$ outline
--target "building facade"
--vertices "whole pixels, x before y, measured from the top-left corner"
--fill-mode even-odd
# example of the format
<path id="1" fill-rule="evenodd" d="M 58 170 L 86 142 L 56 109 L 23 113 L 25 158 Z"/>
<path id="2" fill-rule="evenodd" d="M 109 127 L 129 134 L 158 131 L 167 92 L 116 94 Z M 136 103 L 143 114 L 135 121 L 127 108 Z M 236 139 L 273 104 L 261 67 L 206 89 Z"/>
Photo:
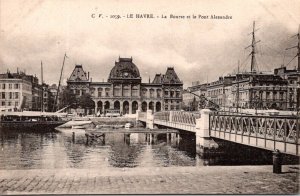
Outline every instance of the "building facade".
<path id="1" fill-rule="evenodd" d="M 279 76 L 287 80 L 287 109 L 289 110 L 293 110 L 296 108 L 300 109 L 299 108 L 300 100 L 300 70 L 289 70 L 285 67 L 281 67 L 274 70 L 274 74 Z"/>
<path id="2" fill-rule="evenodd" d="M 122 114 L 135 114 L 137 110 L 145 112 L 149 109 L 155 112 L 166 110 L 181 110 L 183 84 L 176 73 L 173 67 L 168 67 L 165 74 L 156 74 L 156 75 L 152 82 L 146 83 L 142 83 L 142 79 L 138 67 L 133 62 L 132 58 L 119 58 L 119 62 L 115 62 L 114 66 L 111 70 L 107 82 L 92 82 L 89 77 L 89 73 L 87 74 L 83 69 L 82 65 L 76 65 L 72 73 L 67 81 L 67 87 L 78 97 L 87 93 L 91 95 L 91 97 L 94 102 L 94 113 L 99 114 L 106 113 L 107 110 L 117 110 Z"/>
<path id="3" fill-rule="evenodd" d="M 22 109 L 29 110 L 33 109 L 32 108 L 32 83 L 27 80 L 25 80 L 21 78 L 17 78 L 9 77 L 11 75 L 7 74 L 1 74 L 0 79 L 0 102 L 1 102 L 0 106 L 1 110 L 14 111 Z"/>
<path id="4" fill-rule="evenodd" d="M 194 105 L 200 103 L 200 97 L 202 96 L 206 97 L 207 95 L 207 83 L 201 84 L 198 82 L 193 82 L 191 87 L 189 87 L 183 91 L 183 108 L 186 110 L 192 111 L 195 110 L 199 110 L 199 105 Z"/>
<path id="5" fill-rule="evenodd" d="M 216 104 L 224 110 L 229 110 L 232 108 L 266 109 L 294 110 L 299 107 L 300 97 L 300 71 L 294 70 L 287 70 L 285 66 L 274 70 L 274 73 L 241 73 L 218 78 L 218 80 L 205 84 L 188 87 L 187 93 L 190 92 L 205 92 L 205 97 Z M 189 98 L 192 96 L 185 96 L 185 98 Z"/>
<path id="6" fill-rule="evenodd" d="M 39 80 L 36 76 L 28 75 L 23 72 L 16 71 L 16 73 L 12 73 L 8 72 L 6 73 L 0 74 L 0 106 L 1 110 L 5 110 L 14 111 L 19 110 L 48 111 L 48 102 L 50 95 L 47 93 L 50 93 L 48 89 L 48 85 L 44 84 L 39 84 Z"/>
<path id="7" fill-rule="evenodd" d="M 236 80 L 232 84 L 231 92 L 233 101 L 231 106 L 236 107 L 237 105 L 242 108 L 261 109 L 274 109 L 287 110 L 287 81 L 279 76 L 274 74 L 266 74 L 258 73 L 256 74 L 238 74 Z M 239 95 L 236 94 L 239 93 Z"/>

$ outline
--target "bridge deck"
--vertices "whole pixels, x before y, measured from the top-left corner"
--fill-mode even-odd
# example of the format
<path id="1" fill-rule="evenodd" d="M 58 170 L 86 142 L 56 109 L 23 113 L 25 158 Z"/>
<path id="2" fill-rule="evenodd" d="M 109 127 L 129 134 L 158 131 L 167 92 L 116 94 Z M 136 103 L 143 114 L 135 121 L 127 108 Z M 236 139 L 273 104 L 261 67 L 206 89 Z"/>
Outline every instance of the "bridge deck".
<path id="1" fill-rule="evenodd" d="M 299 136 L 300 122 L 300 118 L 295 116 L 262 116 L 230 114 L 211 113 L 209 116 L 209 137 L 216 138 L 251 146 L 271 150 L 278 150 L 284 153 L 300 156 L 300 146 L 299 148 L 300 141 Z M 199 114 L 185 112 L 171 111 L 167 111 L 163 112 L 159 112 L 154 114 L 153 124 L 197 133 L 196 125 L 196 119 L 200 118 Z M 147 116 L 144 114 L 139 120 L 147 122 Z M 203 125 L 197 126 L 200 127 Z"/>

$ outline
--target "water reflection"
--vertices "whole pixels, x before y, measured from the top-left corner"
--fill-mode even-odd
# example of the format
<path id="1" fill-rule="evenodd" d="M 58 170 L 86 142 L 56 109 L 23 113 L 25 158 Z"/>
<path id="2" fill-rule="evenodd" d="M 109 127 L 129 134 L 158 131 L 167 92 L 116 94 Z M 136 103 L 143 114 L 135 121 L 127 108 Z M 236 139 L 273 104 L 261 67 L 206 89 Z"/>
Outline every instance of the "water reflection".
<path id="1" fill-rule="evenodd" d="M 186 151 L 190 149 L 185 146 L 189 143 L 182 140 L 180 135 L 175 133 L 169 134 L 129 133 L 106 133 L 92 140 L 87 141 L 84 131 L 76 130 L 75 137 L 73 134 L 74 130 L 65 130 L 61 132 L 54 131 L 46 132 L 32 132 L 16 130 L 17 131 L 10 131 L 0 130 L 1 145 L 0 158 L 0 169 L 53 168 L 80 168 L 125 167 L 149 167 L 188 166 L 195 165 L 196 158 L 189 152 Z"/>

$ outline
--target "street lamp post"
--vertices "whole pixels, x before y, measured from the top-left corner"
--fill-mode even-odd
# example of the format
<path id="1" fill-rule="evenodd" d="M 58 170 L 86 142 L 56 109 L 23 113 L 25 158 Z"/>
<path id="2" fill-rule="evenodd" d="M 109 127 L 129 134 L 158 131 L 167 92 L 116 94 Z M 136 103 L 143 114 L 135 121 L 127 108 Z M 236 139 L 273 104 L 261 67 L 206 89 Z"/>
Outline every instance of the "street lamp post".
<path id="1" fill-rule="evenodd" d="M 255 97 L 255 113 L 257 116 L 257 110 L 259 102 L 259 97 L 257 94 Z"/>

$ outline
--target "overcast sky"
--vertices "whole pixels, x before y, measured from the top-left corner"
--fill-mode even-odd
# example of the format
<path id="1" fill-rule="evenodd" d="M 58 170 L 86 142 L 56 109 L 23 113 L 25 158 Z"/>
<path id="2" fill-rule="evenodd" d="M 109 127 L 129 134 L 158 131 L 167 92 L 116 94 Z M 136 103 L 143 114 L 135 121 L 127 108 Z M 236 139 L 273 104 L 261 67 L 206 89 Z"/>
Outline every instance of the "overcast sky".
<path id="1" fill-rule="evenodd" d="M 44 67 L 44 79 L 47 84 L 58 83 L 64 52 L 69 57 L 66 61 L 63 77 L 64 81 L 70 76 L 75 64 L 82 64 L 85 70 L 89 72 L 94 81 L 107 81 L 108 75 L 118 57 L 133 57 L 134 63 L 138 66 L 144 82 L 148 81 L 149 76 L 153 79 L 155 73 L 165 73 L 167 66 L 172 66 L 187 88 L 194 81 L 199 80 L 203 82 L 216 80 L 220 76 L 235 73 L 239 59 L 241 62 L 241 70 L 250 70 L 250 58 L 246 60 L 250 50 L 243 49 L 251 43 L 251 34 L 253 20 L 259 29 L 256 33 L 257 40 L 262 40 L 257 45 L 258 52 L 257 57 L 258 69 L 262 71 L 268 71 L 287 63 L 297 54 L 295 49 L 285 52 L 285 48 L 294 46 L 298 43 L 296 37 L 290 37 L 297 33 L 300 21 L 300 0 L 271 1 L 267 0 L 243 1 L 226 0 L 212 1 L 207 0 L 191 1 L 145 1 L 141 0 L 131 1 L 84 1 L 74 0 L 24 1 L 0 0 L 0 72 L 4 73 L 8 69 L 12 72 L 16 71 L 17 67 L 29 74 L 36 74 L 40 79 L 40 65 L 42 60 Z M 168 19 L 127 19 L 91 18 L 92 13 L 106 15 L 119 14 L 123 16 L 128 14 L 151 13 L 156 16 L 167 15 L 227 15 L 232 16 L 232 20 Z M 296 59 L 287 66 L 291 69 L 295 67 L 297 63 Z"/>

